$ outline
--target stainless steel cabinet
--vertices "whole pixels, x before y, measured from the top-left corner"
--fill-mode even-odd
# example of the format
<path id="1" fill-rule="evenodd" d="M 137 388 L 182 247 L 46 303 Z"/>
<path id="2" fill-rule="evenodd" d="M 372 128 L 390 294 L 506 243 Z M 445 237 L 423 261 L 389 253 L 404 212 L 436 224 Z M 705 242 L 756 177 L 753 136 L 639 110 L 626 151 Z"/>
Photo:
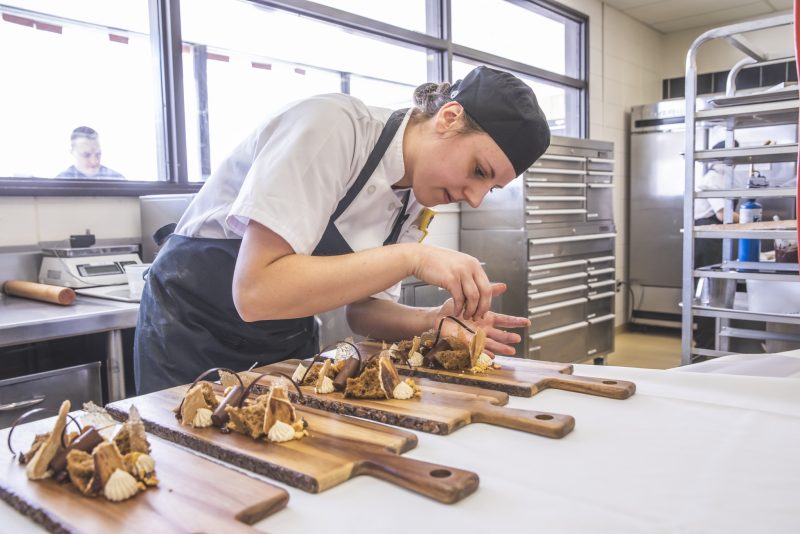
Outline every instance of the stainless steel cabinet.
<path id="1" fill-rule="evenodd" d="M 615 229 L 613 223 L 613 147 L 611 143 L 554 136 L 548 152 L 520 177 L 502 190 L 489 195 L 478 209 L 462 208 L 461 249 L 486 263 L 486 272 L 492 280 L 505 282 L 509 288 L 498 307 L 503 313 L 529 317 L 532 323 L 530 328 L 517 330 L 523 339 L 521 354 L 529 358 L 567 362 L 602 356 L 613 350 L 615 278 Z"/>
<path id="2" fill-rule="evenodd" d="M 30 409 L 37 408 L 47 408 L 57 411 L 64 400 L 69 399 L 73 409 L 80 409 L 84 402 L 92 401 L 102 406 L 100 368 L 100 361 L 87 364 L 23 376 L 0 381 L 0 428 L 9 427 L 18 416 Z M 45 412 L 33 419 L 50 417 L 56 414 Z"/>

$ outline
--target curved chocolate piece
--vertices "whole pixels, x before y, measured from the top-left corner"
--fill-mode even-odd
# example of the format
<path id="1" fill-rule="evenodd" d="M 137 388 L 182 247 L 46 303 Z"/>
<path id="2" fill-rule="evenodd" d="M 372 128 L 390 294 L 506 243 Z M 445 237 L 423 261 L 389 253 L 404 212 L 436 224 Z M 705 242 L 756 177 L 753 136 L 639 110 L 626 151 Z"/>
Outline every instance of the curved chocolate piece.
<path id="1" fill-rule="evenodd" d="M 210 374 L 214 372 L 223 371 L 230 373 L 236 376 L 242 387 L 244 387 L 241 378 L 236 372 L 230 369 L 226 368 L 216 367 L 218 368 L 212 368 L 207 370 L 202 373 L 195 379 L 187 390 L 187 392 L 191 390 L 198 382 Z M 181 418 L 181 413 L 182 407 L 185 399 L 185 395 L 176 410 L 176 417 L 179 421 Z"/>
<path id="2" fill-rule="evenodd" d="M 358 375 L 361 371 L 362 361 L 354 357 L 351 357 L 345 360 L 342 368 L 333 380 L 334 386 L 337 391 L 342 391 L 345 389 L 348 378 L 352 378 Z"/>
<path id="3" fill-rule="evenodd" d="M 453 316 L 444 316 L 440 321 L 438 326 L 437 331 L 436 337 L 433 344 L 434 349 L 438 343 L 440 339 L 443 323 L 445 319 L 449 319 L 455 322 L 461 326 L 469 332 L 475 335 L 475 331 L 465 324 L 460 320 Z"/>
<path id="4" fill-rule="evenodd" d="M 37 413 L 48 412 L 58 415 L 58 411 L 50 408 L 35 408 L 25 412 L 16 418 L 12 424 L 7 437 L 7 446 L 12 455 L 12 457 L 17 455 L 11 444 L 11 440 L 15 427 L 30 416 Z M 78 428 L 79 433 L 84 432 L 77 420 L 67 413 L 67 416 L 71 422 L 75 424 Z M 64 438 L 68 424 L 66 424 L 61 435 L 61 441 L 62 447 L 66 448 L 67 446 L 64 441 Z M 22 462 L 24 455 L 20 453 L 19 460 Z"/>
<path id="5" fill-rule="evenodd" d="M 229 415 L 225 409 L 226 406 L 230 405 L 239 406 L 243 397 L 244 389 L 241 385 L 234 385 L 231 389 L 220 402 L 211 417 L 212 423 L 215 427 L 222 428 L 226 425 L 229 419 Z"/>
<path id="6" fill-rule="evenodd" d="M 60 450 L 50 462 L 49 466 L 56 474 L 67 468 L 67 455 L 72 450 L 78 450 L 90 453 L 98 445 L 104 441 L 103 437 L 99 433 L 93 426 L 88 426 L 83 429 L 81 434 L 68 446 L 64 449 Z"/>
<path id="7" fill-rule="evenodd" d="M 238 403 L 237 407 L 242 407 L 245 401 L 250 395 L 252 387 L 264 376 L 279 376 L 285 378 L 293 385 L 294 385 L 301 400 L 306 400 L 297 382 L 287 375 L 281 372 L 273 371 L 262 373 L 252 381 L 244 391 Z"/>

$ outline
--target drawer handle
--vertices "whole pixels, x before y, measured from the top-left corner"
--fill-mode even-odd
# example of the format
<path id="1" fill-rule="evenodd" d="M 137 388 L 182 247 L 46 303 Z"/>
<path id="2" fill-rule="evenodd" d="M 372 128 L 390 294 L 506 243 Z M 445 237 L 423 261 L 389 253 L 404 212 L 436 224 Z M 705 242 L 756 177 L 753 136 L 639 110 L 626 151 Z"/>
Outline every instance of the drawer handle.
<path id="1" fill-rule="evenodd" d="M 599 294 L 595 293 L 591 294 L 588 296 L 588 300 L 592 301 L 597 300 L 609 298 L 614 296 L 614 292 L 607 292 Z"/>
<path id="2" fill-rule="evenodd" d="M 587 213 L 587 218 L 591 219 L 592 218 L 597 218 L 599 217 L 599 213 Z"/>
<path id="3" fill-rule="evenodd" d="M 551 283 L 577 279 L 580 278 L 586 278 L 588 273 L 582 272 L 575 273 L 550 277 L 531 280 L 528 283 L 529 286 L 544 285 Z"/>
<path id="4" fill-rule="evenodd" d="M 555 257 L 555 253 L 550 253 L 546 254 L 534 255 L 529 256 L 529 260 L 534 260 L 551 258 Z"/>
<path id="5" fill-rule="evenodd" d="M 613 184 L 609 183 L 600 183 L 594 182 L 596 183 L 589 183 L 586 185 L 590 188 L 604 189 L 608 189 L 613 188 Z"/>
<path id="6" fill-rule="evenodd" d="M 587 261 L 590 263 L 598 263 L 612 261 L 615 259 L 615 256 L 603 256 L 601 257 L 597 257 L 589 258 Z"/>
<path id="7" fill-rule="evenodd" d="M 582 189 L 586 189 L 586 183 L 568 182 L 548 182 L 544 179 L 539 179 L 529 178 L 526 183 L 530 186 L 536 189 L 548 188 L 561 189 L 559 188 Z"/>
<path id="8" fill-rule="evenodd" d="M 529 239 L 530 245 L 552 244 L 557 243 L 585 241 L 615 238 L 618 235 L 615 233 L 604 233 L 600 234 L 581 235 L 561 237 L 534 239 Z"/>
<path id="9" fill-rule="evenodd" d="M 529 300 L 535 300 L 547 298 L 554 296 L 571 293 L 578 291 L 583 291 L 589 288 L 585 285 L 577 285 L 564 288 L 552 290 L 540 293 L 528 295 Z"/>
<path id="10" fill-rule="evenodd" d="M 545 317 L 549 316 L 553 313 L 548 311 L 547 312 L 539 313 L 538 314 L 529 316 L 529 320 L 530 318 L 531 320 Z"/>
<path id="11" fill-rule="evenodd" d="M 546 264 L 536 266 L 532 266 L 528 268 L 528 272 L 542 271 L 545 269 L 552 269 L 554 270 L 574 266 L 584 266 L 587 264 L 586 260 L 576 260 L 572 261 Z"/>
<path id="12" fill-rule="evenodd" d="M 545 167 L 535 167 L 531 168 L 526 171 L 532 174 L 536 173 L 540 173 L 570 175 L 585 175 L 587 171 L 580 169 L 568 169 Z"/>
<path id="13" fill-rule="evenodd" d="M 38 396 L 27 400 L 9 403 L 0 405 L 0 412 L 5 412 L 17 410 L 37 405 L 45 401 L 45 396 Z"/>
<path id="14" fill-rule="evenodd" d="M 578 298 L 569 300 L 541 306 L 532 308 L 529 309 L 529 314 L 533 314 L 551 310 L 553 310 L 571 306 L 577 304 L 585 303 L 589 300 L 586 298 Z"/>
<path id="15" fill-rule="evenodd" d="M 581 162 L 581 163 L 585 162 L 585 158 L 576 156 L 566 156 L 551 154 L 546 154 L 542 156 L 541 155 L 540 160 L 566 161 L 571 162 Z"/>
<path id="16" fill-rule="evenodd" d="M 544 338 L 555 335 L 567 332 L 581 328 L 585 327 L 589 324 L 585 321 L 580 322 L 576 323 L 553 329 L 544 331 L 530 336 L 529 337 L 530 340 L 534 340 Z"/>
<path id="17" fill-rule="evenodd" d="M 586 196 L 539 196 L 536 195 L 532 196 L 526 196 L 526 201 L 531 202 L 582 202 L 586 200 Z"/>
<path id="18" fill-rule="evenodd" d="M 598 318 L 591 319 L 590 318 L 589 323 L 593 325 L 611 320 L 615 318 L 615 314 L 609 314 Z"/>
<path id="19" fill-rule="evenodd" d="M 581 214 L 585 214 L 587 210 L 583 209 L 527 209 L 526 211 L 527 215 L 560 215 Z"/>

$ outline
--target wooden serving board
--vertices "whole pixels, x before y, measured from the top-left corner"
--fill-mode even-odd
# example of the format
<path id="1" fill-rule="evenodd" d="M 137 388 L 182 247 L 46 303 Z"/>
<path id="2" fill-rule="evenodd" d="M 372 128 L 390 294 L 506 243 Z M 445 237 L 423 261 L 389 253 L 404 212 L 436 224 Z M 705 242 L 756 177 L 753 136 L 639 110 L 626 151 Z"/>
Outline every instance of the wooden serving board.
<path id="1" fill-rule="evenodd" d="M 420 380 L 421 396 L 406 400 L 378 400 L 345 398 L 342 391 L 322 395 L 314 393 L 312 385 L 300 388 L 304 395 L 302 399 L 293 389 L 288 390 L 293 402 L 342 414 L 366 418 L 393 425 L 431 433 L 446 435 L 470 423 L 483 423 L 510 428 L 553 438 L 561 438 L 573 430 L 575 422 L 573 416 L 508 408 L 497 404 L 492 397 L 485 396 L 479 388 L 451 385 L 441 386 L 435 381 Z M 290 376 L 301 362 L 297 360 L 289 360 L 254 369 L 256 373 L 279 372 Z M 265 375 L 253 388 L 257 389 L 261 383 L 268 389 L 268 385 L 281 378 Z"/>
<path id="2" fill-rule="evenodd" d="M 412 368 L 397 363 L 396 368 L 400 374 L 415 377 L 424 377 L 435 381 L 475 386 L 502 391 L 514 396 L 530 397 L 545 389 L 550 388 L 617 399 L 627 399 L 635 393 L 635 384 L 629 381 L 605 379 L 573 375 L 571 367 L 559 370 L 558 366 L 543 366 L 540 361 L 534 364 L 527 360 L 497 356 L 495 361 L 503 367 L 482 373 L 451 371 L 421 367 Z"/>
<path id="3" fill-rule="evenodd" d="M 27 479 L 24 465 L 20 465 L 5 446 L 9 430 L 0 430 L 0 497 L 18 511 L 51 532 L 98 532 L 137 533 L 155 531 L 160 533 L 185 532 L 213 532 L 252 533 L 256 530 L 248 526 L 285 507 L 290 497 L 286 491 L 210 461 L 153 436 L 149 436 L 159 484 L 123 502 L 115 503 L 100 497 L 91 498 L 83 496 L 71 483 L 59 483 L 52 479 L 33 481 Z M 51 431 L 55 417 L 18 426 L 14 431 L 12 441 L 15 450 L 27 450 L 36 434 Z"/>
<path id="4" fill-rule="evenodd" d="M 321 492 L 359 475 L 373 476 L 445 503 L 454 503 L 475 492 L 480 480 L 475 473 L 403 457 L 399 454 L 415 447 L 418 438 L 412 433 L 369 422 L 332 414 L 299 405 L 296 412 L 307 421 L 309 436 L 283 443 L 272 443 L 235 433 L 224 434 L 215 427 L 197 429 L 179 424 L 173 413 L 187 390 L 187 386 L 180 386 L 133 399 L 148 431 L 177 443 L 245 469 L 274 479 L 313 493 Z M 115 417 L 124 418 L 131 403 L 130 399 L 108 405 L 106 409 Z"/>

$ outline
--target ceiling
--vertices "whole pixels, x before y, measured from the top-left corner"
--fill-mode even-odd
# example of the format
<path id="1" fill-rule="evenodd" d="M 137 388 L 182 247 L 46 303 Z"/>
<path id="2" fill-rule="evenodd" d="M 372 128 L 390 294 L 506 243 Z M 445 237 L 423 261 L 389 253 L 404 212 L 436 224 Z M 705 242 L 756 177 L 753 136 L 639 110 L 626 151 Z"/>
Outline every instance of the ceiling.
<path id="1" fill-rule="evenodd" d="M 603 0 L 606 4 L 618 10 L 660 32 L 666 33 L 707 26 L 722 25 L 746 19 L 767 16 L 792 10 L 793 0 Z"/>

